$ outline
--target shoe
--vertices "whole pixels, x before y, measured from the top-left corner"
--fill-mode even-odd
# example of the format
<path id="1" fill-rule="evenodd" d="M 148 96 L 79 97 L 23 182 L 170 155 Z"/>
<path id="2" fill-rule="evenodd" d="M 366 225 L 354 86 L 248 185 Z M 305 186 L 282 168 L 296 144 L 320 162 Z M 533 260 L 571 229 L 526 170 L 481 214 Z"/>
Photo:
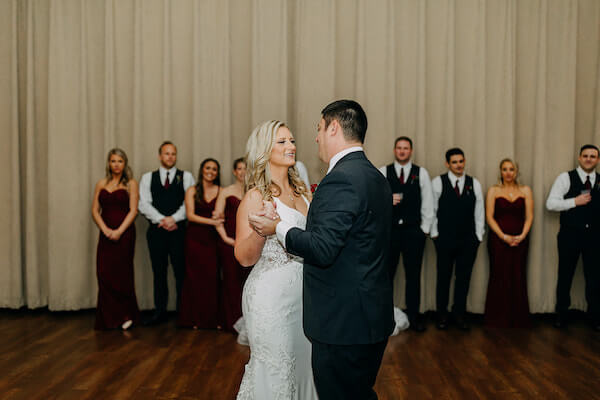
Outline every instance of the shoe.
<path id="1" fill-rule="evenodd" d="M 436 322 L 437 329 L 442 330 L 446 330 L 448 326 L 448 315 L 444 313 L 444 314 L 438 316 L 437 323 Z"/>
<path id="2" fill-rule="evenodd" d="M 459 329 L 463 331 L 468 331 L 470 328 L 469 322 L 468 321 L 464 314 L 460 314 L 455 316 L 456 324 Z"/>
<path id="3" fill-rule="evenodd" d="M 599 332 L 600 332 L 600 320 L 595 320 L 597 321 L 593 321 L 591 325 L 593 330 Z"/>
<path id="4" fill-rule="evenodd" d="M 417 316 L 415 317 L 410 319 L 410 327 L 413 331 L 418 332 L 420 333 L 425 331 L 426 327 L 422 320 L 421 316 Z"/>
<path id="5" fill-rule="evenodd" d="M 567 324 L 566 316 L 562 313 L 557 313 L 555 319 L 553 323 L 553 326 L 557 329 L 561 329 L 566 328 Z"/>
<path id="6" fill-rule="evenodd" d="M 152 315 L 152 316 L 144 320 L 143 323 L 144 326 L 153 326 L 161 324 L 167 322 L 168 319 L 166 311 L 155 311 Z"/>
<path id="7" fill-rule="evenodd" d="M 124 331 L 126 331 L 131 328 L 132 324 L 133 326 L 133 321 L 131 320 L 127 320 L 121 325 L 121 329 Z"/>

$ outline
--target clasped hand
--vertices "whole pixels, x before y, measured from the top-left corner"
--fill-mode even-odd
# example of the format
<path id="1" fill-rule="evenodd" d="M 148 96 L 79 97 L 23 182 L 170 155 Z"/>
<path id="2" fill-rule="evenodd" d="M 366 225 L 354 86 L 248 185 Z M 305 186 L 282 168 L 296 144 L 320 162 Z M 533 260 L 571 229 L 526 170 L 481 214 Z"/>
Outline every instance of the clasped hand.
<path id="1" fill-rule="evenodd" d="M 575 197 L 575 202 L 576 206 L 582 206 L 588 204 L 590 201 L 591 203 L 592 198 L 591 194 L 589 192 L 587 193 L 583 193 Z"/>
<path id="2" fill-rule="evenodd" d="M 503 239 L 510 247 L 514 247 L 518 246 L 523 240 L 525 238 L 521 235 L 510 235 L 504 234 Z"/>
<path id="3" fill-rule="evenodd" d="M 115 242 L 119 240 L 122 234 L 118 229 L 108 229 L 107 227 L 106 231 L 103 232 L 106 237 L 110 240 Z"/>
<path id="4" fill-rule="evenodd" d="M 167 216 L 162 219 L 158 225 L 158 228 L 162 228 L 170 232 L 175 230 L 179 228 L 175 220 L 172 216 Z"/>
<path id="5" fill-rule="evenodd" d="M 276 204 L 273 202 L 263 201 L 263 207 L 255 213 L 249 213 L 248 217 L 249 223 L 253 230 L 259 235 L 263 237 L 271 235 L 275 233 L 276 227 L 280 220 L 279 216 L 276 210 Z"/>

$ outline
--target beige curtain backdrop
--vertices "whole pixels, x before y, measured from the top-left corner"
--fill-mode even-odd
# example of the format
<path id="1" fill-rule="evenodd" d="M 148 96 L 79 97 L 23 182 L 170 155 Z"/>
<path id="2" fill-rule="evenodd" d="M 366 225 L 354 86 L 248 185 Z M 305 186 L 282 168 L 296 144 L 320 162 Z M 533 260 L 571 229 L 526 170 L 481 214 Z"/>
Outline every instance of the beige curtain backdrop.
<path id="1" fill-rule="evenodd" d="M 0 5 L 0 132 L 4 151 L 0 168 L 3 189 L 0 193 L 0 307 L 49 307 L 52 311 L 95 307 L 97 293 L 95 256 L 98 233 L 90 214 L 93 186 L 103 175 L 106 151 L 115 146 L 125 148 L 136 176 L 158 167 L 157 146 L 167 138 L 179 145 L 178 166 L 195 174 L 201 161 L 208 156 L 220 159 L 224 184 L 231 182 L 230 163 L 242 154 L 251 129 L 266 118 L 286 120 L 297 137 L 298 157 L 307 164 L 312 182 L 320 181 L 326 168 L 318 159 L 314 137 L 321 107 L 337 98 L 354 98 L 365 107 L 370 121 L 365 151 L 377 167 L 391 162 L 394 137 L 410 135 L 415 143 L 414 159 L 434 176 L 444 172 L 444 150 L 459 145 L 466 151 L 468 172 L 480 180 L 485 190 L 496 182 L 498 160 L 509 155 L 520 161 L 522 182 L 532 187 L 536 204 L 527 276 L 531 312 L 552 312 L 555 301 L 558 215 L 545 210 L 545 200 L 556 175 L 575 166 L 579 145 L 600 142 L 600 2 L 594 0 L 175 0 L 1 0 Z M 141 308 L 153 308 L 151 270 L 145 238 L 147 223 L 141 215 L 136 222 L 138 235 L 135 260 L 136 291 Z M 474 270 L 468 304 L 469 311 L 483 313 L 488 277 L 486 242 L 482 243 Z M 423 267 L 422 310 L 435 309 L 435 253 L 428 242 Z M 579 267 L 573 287 L 573 307 L 585 310 L 582 273 Z M 397 305 L 404 305 L 403 269 L 399 269 L 395 293 Z"/>

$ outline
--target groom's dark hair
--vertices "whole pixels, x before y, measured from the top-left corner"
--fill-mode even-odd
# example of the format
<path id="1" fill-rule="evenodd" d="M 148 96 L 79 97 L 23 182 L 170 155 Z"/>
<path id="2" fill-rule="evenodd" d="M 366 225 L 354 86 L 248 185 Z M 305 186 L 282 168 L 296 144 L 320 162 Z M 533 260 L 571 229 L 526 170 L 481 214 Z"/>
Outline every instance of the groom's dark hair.
<path id="1" fill-rule="evenodd" d="M 359 141 L 360 143 L 364 143 L 368 124 L 366 115 L 362 107 L 356 101 L 350 100 L 338 100 L 331 103 L 324 108 L 321 113 L 325 123 L 325 128 L 327 128 L 334 119 L 338 121 L 343 131 L 345 139 L 348 141 Z"/>

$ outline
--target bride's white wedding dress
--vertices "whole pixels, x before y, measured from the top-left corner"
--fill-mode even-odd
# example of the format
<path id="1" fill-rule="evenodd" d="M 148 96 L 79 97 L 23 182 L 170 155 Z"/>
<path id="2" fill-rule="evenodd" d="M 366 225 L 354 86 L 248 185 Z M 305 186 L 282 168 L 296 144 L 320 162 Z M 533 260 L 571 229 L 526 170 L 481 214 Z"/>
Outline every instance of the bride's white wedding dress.
<path id="1" fill-rule="evenodd" d="M 302 323 L 302 279 L 303 268 L 302 259 L 287 253 L 275 235 L 267 237 L 260 259 L 254 267 L 245 284 L 242 301 L 242 307 L 251 352 L 237 397 L 238 400 L 254 399 L 258 400 L 281 399 L 317 399 L 311 364 L 311 344 L 304 334 Z M 278 213 L 281 219 L 305 230 L 306 217 L 298 211 L 285 205 L 279 199 L 275 198 Z"/>

